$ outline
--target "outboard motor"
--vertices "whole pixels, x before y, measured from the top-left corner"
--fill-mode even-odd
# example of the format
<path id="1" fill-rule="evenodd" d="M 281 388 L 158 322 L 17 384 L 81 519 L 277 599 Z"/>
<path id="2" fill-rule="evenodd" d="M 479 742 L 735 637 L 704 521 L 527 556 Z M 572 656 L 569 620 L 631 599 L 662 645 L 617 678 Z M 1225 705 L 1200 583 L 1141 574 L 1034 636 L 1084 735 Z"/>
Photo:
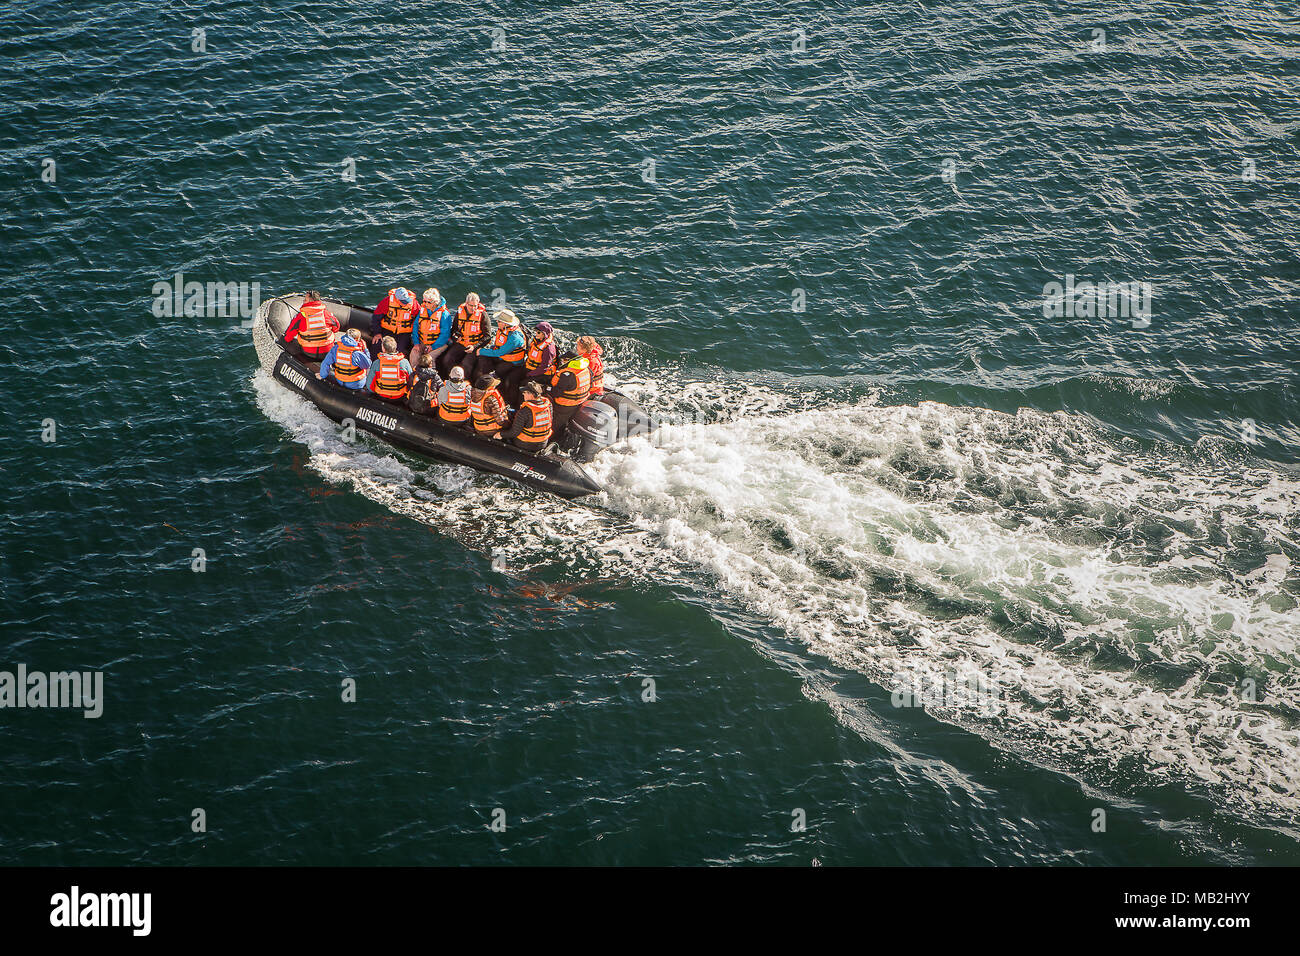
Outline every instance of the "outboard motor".
<path id="1" fill-rule="evenodd" d="M 642 435 L 648 435 L 656 426 L 650 415 L 634 401 L 621 393 L 613 391 L 607 391 L 598 401 L 613 409 L 617 418 L 617 440 L 624 440 Z"/>
<path id="2" fill-rule="evenodd" d="M 630 438 L 650 434 L 657 425 L 646 411 L 633 400 L 618 392 L 606 391 L 602 397 L 585 402 L 573 415 L 559 441 L 560 446 L 573 459 L 580 462 L 590 461 L 603 449 Z"/>
<path id="3" fill-rule="evenodd" d="M 595 400 L 585 403 L 574 413 L 566 427 L 560 443 L 563 450 L 578 462 L 591 461 L 597 453 L 619 440 L 618 414 L 611 406 Z"/>

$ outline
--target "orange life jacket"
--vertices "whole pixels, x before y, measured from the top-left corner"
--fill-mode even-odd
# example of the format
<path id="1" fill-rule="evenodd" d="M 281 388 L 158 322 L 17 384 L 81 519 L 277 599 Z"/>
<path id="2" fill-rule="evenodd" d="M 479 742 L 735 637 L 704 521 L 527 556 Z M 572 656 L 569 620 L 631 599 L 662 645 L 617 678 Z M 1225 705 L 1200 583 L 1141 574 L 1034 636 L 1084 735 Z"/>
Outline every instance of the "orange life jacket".
<path id="1" fill-rule="evenodd" d="M 485 311 L 485 307 L 480 303 L 475 309 L 471 316 L 465 303 L 460 306 L 457 315 L 458 329 L 457 340 L 462 346 L 471 347 L 477 343 L 482 334 Z"/>
<path id="2" fill-rule="evenodd" d="M 413 298 L 411 305 L 403 305 L 396 299 L 396 290 L 391 290 L 388 297 L 388 308 L 386 314 L 380 318 L 380 325 L 383 330 L 393 335 L 408 334 L 413 330 L 413 312 L 415 308 L 415 302 Z"/>
<path id="3" fill-rule="evenodd" d="M 536 344 L 539 340 L 535 335 L 527 351 L 525 361 L 525 366 L 528 371 L 533 371 L 540 367 L 542 359 L 551 340 L 549 338 L 540 340 L 540 344 Z M 554 365 L 553 361 L 543 373 L 550 373 L 553 369 Z"/>
<path id="4" fill-rule="evenodd" d="M 498 403 L 498 407 L 503 407 L 504 403 L 498 391 L 494 388 L 487 391 L 476 401 L 471 402 L 470 408 L 472 420 L 476 431 L 483 432 L 493 432 L 501 430 L 502 424 L 496 415 L 487 412 L 484 407 L 488 398 L 495 397 Z"/>
<path id="5" fill-rule="evenodd" d="M 299 313 L 303 320 L 295 340 L 306 351 L 317 353 L 327 349 L 330 344 L 333 330 L 326 319 L 326 307 L 320 301 L 304 301 Z"/>
<path id="6" fill-rule="evenodd" d="M 391 399 L 402 399 L 408 394 L 408 375 L 400 368 L 404 357 L 399 354 L 381 353 L 377 359 L 378 368 L 372 379 L 370 387 L 375 394 Z"/>
<path id="7" fill-rule="evenodd" d="M 506 362 L 517 362 L 521 360 L 525 357 L 525 347 L 521 345 L 520 347 L 508 353 L 498 356 L 498 360 Z M 495 335 L 492 344 L 491 348 L 499 348 L 504 345 L 510 333 L 508 331 L 498 330 Z"/>
<path id="8" fill-rule="evenodd" d="M 431 344 L 436 341 L 441 332 L 443 317 L 443 311 L 440 305 L 436 305 L 430 310 L 421 305 L 419 309 L 418 329 L 420 342 Z"/>
<path id="9" fill-rule="evenodd" d="M 448 393 L 446 404 L 439 404 L 439 416 L 442 420 L 454 423 L 466 422 L 470 415 L 470 386 L 467 382 L 459 384 L 452 382 L 447 383 Z"/>
<path id="10" fill-rule="evenodd" d="M 532 423 L 523 429 L 516 438 L 520 441 L 531 444 L 542 445 L 550 439 L 552 428 L 552 411 L 550 401 L 543 397 L 531 396 L 524 401 L 524 405 L 532 411 Z"/>
<path id="11" fill-rule="evenodd" d="M 603 371 L 602 350 L 597 344 L 586 357 L 589 361 L 590 371 L 590 382 L 589 397 L 597 397 L 603 395 L 604 390 L 603 381 Z"/>
<path id="12" fill-rule="evenodd" d="M 588 360 L 582 357 L 578 369 L 566 367 L 557 371 L 552 379 L 552 386 L 558 385 L 561 377 L 566 371 L 574 373 L 575 384 L 568 390 L 558 395 L 552 395 L 553 400 L 557 405 L 574 406 L 583 404 L 589 398 L 591 381 Z"/>
<path id="13" fill-rule="evenodd" d="M 331 366 L 331 373 L 340 383 L 351 383 L 359 381 L 365 376 L 366 369 L 356 365 L 351 358 L 355 351 L 364 351 L 365 347 L 358 344 L 348 345 L 341 339 L 338 344 L 335 359 Z"/>

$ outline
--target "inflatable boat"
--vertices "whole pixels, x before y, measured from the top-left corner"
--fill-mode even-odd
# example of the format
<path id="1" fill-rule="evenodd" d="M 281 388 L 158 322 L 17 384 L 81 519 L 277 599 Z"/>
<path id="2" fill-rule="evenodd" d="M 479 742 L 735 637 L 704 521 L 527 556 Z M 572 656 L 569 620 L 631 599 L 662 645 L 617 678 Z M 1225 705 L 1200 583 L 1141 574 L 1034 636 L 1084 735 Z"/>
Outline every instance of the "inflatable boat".
<path id="1" fill-rule="evenodd" d="M 415 413 L 405 406 L 383 401 L 368 390 L 353 390 L 317 378 L 317 367 L 287 351 L 284 334 L 305 298 L 300 292 L 264 301 L 253 323 L 253 339 L 262 366 L 278 384 L 308 399 L 335 422 L 349 421 L 398 448 L 438 461 L 462 465 L 513 479 L 521 484 L 570 499 L 600 492 L 601 486 L 582 465 L 608 446 L 653 429 L 654 422 L 632 399 L 609 389 L 600 398 L 587 401 L 574 415 L 568 426 L 540 454 L 534 454 L 441 422 L 440 418 Z M 369 330 L 373 312 L 344 301 L 323 298 L 324 305 L 339 319 L 342 328 L 354 327 Z"/>

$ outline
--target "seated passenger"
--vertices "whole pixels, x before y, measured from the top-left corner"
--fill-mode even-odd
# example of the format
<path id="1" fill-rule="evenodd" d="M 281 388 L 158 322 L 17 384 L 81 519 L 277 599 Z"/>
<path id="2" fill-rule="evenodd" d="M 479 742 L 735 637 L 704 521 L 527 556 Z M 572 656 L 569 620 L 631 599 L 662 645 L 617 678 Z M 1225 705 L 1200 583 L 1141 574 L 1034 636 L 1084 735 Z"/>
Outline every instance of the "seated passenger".
<path id="1" fill-rule="evenodd" d="M 553 376 L 549 393 L 555 404 L 553 428 L 558 433 L 562 431 L 577 410 L 589 398 L 590 382 L 589 361 L 581 355 L 572 359 Z"/>
<path id="2" fill-rule="evenodd" d="M 348 329 L 340 338 L 324 359 L 316 376 L 323 380 L 330 380 L 347 388 L 356 390 L 363 389 L 366 384 L 366 371 L 371 367 L 371 360 L 365 346 L 364 334 L 356 329 Z"/>
<path id="3" fill-rule="evenodd" d="M 552 411 L 550 400 L 543 395 L 541 382 L 530 381 L 523 387 L 523 401 L 513 420 L 510 429 L 502 434 L 502 438 L 511 442 L 514 446 L 537 454 L 545 447 L 551 436 Z"/>
<path id="4" fill-rule="evenodd" d="M 323 360 L 333 347 L 335 335 L 339 328 L 338 319 L 322 304 L 320 292 L 310 291 L 305 294 L 304 301 L 285 332 L 284 341 L 292 345 L 290 353 L 305 361 L 318 362 Z"/>
<path id="5" fill-rule="evenodd" d="M 412 367 L 419 368 L 422 364 L 421 359 L 423 352 L 430 351 L 436 361 L 450 343 L 452 316 L 445 300 L 436 288 L 430 288 L 424 292 L 421 304 L 415 312 L 414 341 L 409 357 Z"/>
<path id="6" fill-rule="evenodd" d="M 576 343 L 577 355 L 588 359 L 590 374 L 590 382 L 589 397 L 594 398 L 600 397 L 604 392 L 603 367 L 602 349 L 591 336 L 581 336 Z"/>
<path id="7" fill-rule="evenodd" d="M 413 315 L 416 305 L 413 293 L 403 287 L 398 287 L 391 290 L 388 294 L 376 307 L 373 314 L 370 331 L 371 335 L 370 350 L 371 357 L 377 357 L 381 340 L 384 335 L 390 335 L 394 337 L 401 353 L 405 355 L 410 351 L 413 325 Z"/>
<path id="8" fill-rule="evenodd" d="M 514 366 L 501 376 L 503 384 L 502 391 L 507 401 L 517 406 L 522 399 L 520 387 L 527 380 L 535 380 L 542 383 L 549 379 L 554 370 L 556 355 L 552 326 L 544 321 L 539 323 L 526 349 L 524 362 Z"/>
<path id="9" fill-rule="evenodd" d="M 408 398 L 408 405 L 415 413 L 432 416 L 438 401 L 438 392 L 444 384 L 435 367 L 434 357 L 431 351 L 425 350 L 420 358 L 420 366 L 413 372 Z"/>
<path id="10" fill-rule="evenodd" d="M 462 365 L 466 355 L 488 338 L 490 331 L 486 320 L 485 309 L 476 293 L 471 292 L 466 296 L 466 300 L 458 309 L 451 333 L 451 343 L 438 361 L 438 369 L 444 375 L 448 375 L 453 366 Z"/>
<path id="11" fill-rule="evenodd" d="M 512 310 L 502 310 L 496 314 L 497 331 L 491 341 L 483 343 L 475 351 L 474 378 L 491 373 L 500 377 L 514 367 L 524 362 L 526 350 L 526 343 L 519 319 Z"/>
<path id="12" fill-rule="evenodd" d="M 508 411 L 504 400 L 495 387 L 500 383 L 495 375 L 485 374 L 476 380 L 474 389 L 471 393 L 471 418 L 476 434 L 485 438 L 498 438 L 508 419 Z"/>
<path id="13" fill-rule="evenodd" d="M 448 380 L 439 390 L 437 396 L 439 418 L 444 422 L 462 427 L 469 427 L 470 411 L 470 387 L 460 366 L 453 366 Z"/>
<path id="14" fill-rule="evenodd" d="M 411 368 L 406 358 L 398 349 L 396 341 L 393 336 L 384 336 L 382 340 L 382 351 L 372 364 L 368 380 L 368 386 L 373 393 L 384 400 L 395 403 L 402 403 L 407 396 L 411 373 Z"/>

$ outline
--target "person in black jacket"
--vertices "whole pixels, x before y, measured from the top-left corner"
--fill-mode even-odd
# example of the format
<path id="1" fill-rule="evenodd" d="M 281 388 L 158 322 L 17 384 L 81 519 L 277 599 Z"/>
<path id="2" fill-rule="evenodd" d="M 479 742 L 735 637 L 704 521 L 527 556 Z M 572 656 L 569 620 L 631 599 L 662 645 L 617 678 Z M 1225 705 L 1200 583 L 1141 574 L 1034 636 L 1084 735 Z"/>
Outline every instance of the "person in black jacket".
<path id="1" fill-rule="evenodd" d="M 442 375 L 448 376 L 453 365 L 463 365 L 466 357 L 491 337 L 490 323 L 486 314 L 486 310 L 476 293 L 467 293 L 465 302 L 459 307 L 452 326 L 451 341 L 447 348 L 437 360 L 437 367 Z"/>
<path id="2" fill-rule="evenodd" d="M 515 447 L 538 454 L 546 447 L 551 437 L 552 404 L 543 394 L 542 385 L 536 381 L 530 381 L 523 387 L 523 400 L 515 415 L 510 428 L 501 434 L 501 438 Z"/>
<path id="3" fill-rule="evenodd" d="M 556 434 L 562 432 L 578 409 L 588 399 L 590 391 L 590 369 L 588 360 L 584 357 L 577 356 L 558 369 L 553 376 L 547 393 L 554 404 L 554 415 L 552 427 Z"/>
<path id="4" fill-rule="evenodd" d="M 436 414 L 437 394 L 444 383 L 435 366 L 434 356 L 431 351 L 426 350 L 421 354 L 419 367 L 413 372 L 407 401 L 410 408 L 418 414 L 429 415 Z"/>

